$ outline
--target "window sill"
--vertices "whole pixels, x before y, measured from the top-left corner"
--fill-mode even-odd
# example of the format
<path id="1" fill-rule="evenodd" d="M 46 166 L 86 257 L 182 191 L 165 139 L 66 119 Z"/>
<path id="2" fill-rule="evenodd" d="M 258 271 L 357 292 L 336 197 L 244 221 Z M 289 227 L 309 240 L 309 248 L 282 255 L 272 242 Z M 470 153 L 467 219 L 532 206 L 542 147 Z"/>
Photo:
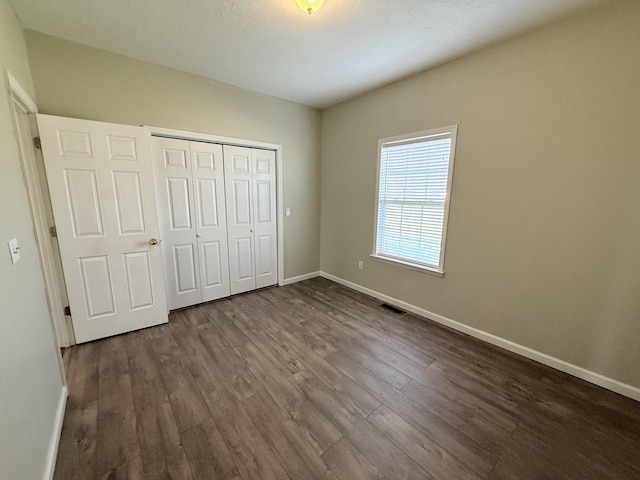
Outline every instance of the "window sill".
<path id="1" fill-rule="evenodd" d="M 424 273 L 440 277 L 444 277 L 444 272 L 427 266 L 413 263 L 390 257 L 380 256 L 382 255 L 371 254 L 370 257 L 383 262 L 401 266 Z"/>

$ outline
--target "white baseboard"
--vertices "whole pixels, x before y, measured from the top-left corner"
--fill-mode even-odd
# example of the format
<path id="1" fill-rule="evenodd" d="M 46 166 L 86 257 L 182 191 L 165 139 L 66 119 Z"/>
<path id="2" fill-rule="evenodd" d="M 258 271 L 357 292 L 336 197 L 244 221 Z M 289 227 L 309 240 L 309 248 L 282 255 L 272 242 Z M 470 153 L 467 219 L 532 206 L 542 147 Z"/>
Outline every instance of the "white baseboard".
<path id="1" fill-rule="evenodd" d="M 63 386 L 61 391 L 55 419 L 51 436 L 50 444 L 48 452 L 43 476 L 43 480 L 53 480 L 58 450 L 62 429 L 68 392 L 67 386 Z"/>
<path id="2" fill-rule="evenodd" d="M 317 277 L 321 275 L 321 272 L 317 271 L 293 277 L 288 278 L 283 280 L 282 285 L 287 285 L 295 283 L 313 278 Z"/>
<path id="3" fill-rule="evenodd" d="M 640 388 L 618 381 L 524 346 L 472 327 L 405 302 L 325 272 L 320 272 L 320 276 L 405 310 L 421 316 L 499 347 L 589 382 L 640 402 Z"/>

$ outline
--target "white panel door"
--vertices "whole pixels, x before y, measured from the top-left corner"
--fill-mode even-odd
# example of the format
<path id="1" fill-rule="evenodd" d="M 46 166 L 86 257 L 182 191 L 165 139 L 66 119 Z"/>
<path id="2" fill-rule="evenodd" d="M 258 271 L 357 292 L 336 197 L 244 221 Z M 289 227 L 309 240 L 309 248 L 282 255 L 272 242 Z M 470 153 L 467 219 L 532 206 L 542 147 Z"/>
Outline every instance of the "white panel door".
<path id="1" fill-rule="evenodd" d="M 275 152 L 266 150 L 252 149 L 254 213 L 255 263 L 256 289 L 277 284 L 277 240 Z"/>
<path id="2" fill-rule="evenodd" d="M 194 186 L 194 194 L 197 244 L 198 248 L 202 297 L 201 301 L 205 302 L 225 297 L 230 295 L 228 246 L 227 239 L 223 154 L 221 145 L 201 142 L 190 142 L 190 147 L 192 162 L 192 174 Z"/>
<path id="3" fill-rule="evenodd" d="M 159 236 L 159 231 L 149 135 L 143 128 L 43 115 L 37 116 L 45 164 L 76 340 L 80 343 L 168 322 L 164 287 L 161 251 L 154 243 Z"/>
<path id="4" fill-rule="evenodd" d="M 254 206 L 254 193 L 252 173 L 252 150 L 248 148 L 224 145 L 224 162 L 227 220 L 227 227 L 229 258 L 230 284 L 231 295 L 256 289 L 254 242 L 253 214 Z"/>
<path id="5" fill-rule="evenodd" d="M 158 187 L 160 220 L 163 234 L 162 249 L 165 263 L 167 300 L 170 309 L 176 309 L 202 302 L 200 262 L 196 234 L 197 218 L 193 193 L 192 162 L 189 141 L 168 138 L 154 137 L 152 141 Z"/>
<path id="6" fill-rule="evenodd" d="M 231 293 L 234 294 L 277 284 L 277 241 L 275 152 L 271 151 L 224 145 L 224 161 L 227 207 Z"/>

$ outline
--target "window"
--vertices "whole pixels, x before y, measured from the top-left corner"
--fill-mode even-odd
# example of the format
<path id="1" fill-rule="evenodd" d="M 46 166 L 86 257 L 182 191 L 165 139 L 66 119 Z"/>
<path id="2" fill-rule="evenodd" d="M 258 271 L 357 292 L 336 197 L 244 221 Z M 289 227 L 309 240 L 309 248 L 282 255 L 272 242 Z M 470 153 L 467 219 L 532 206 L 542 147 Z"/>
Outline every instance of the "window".
<path id="1" fill-rule="evenodd" d="M 447 219 L 453 167 L 457 126 L 442 128 L 379 140 L 379 166 L 374 257 L 442 274 L 444 257 Z"/>

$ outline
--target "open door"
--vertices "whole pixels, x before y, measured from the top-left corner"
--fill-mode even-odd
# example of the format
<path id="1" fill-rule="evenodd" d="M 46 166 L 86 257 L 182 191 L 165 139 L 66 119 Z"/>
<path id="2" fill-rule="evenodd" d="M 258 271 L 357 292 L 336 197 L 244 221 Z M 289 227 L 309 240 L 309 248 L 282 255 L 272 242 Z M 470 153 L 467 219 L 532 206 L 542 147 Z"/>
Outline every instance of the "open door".
<path id="1" fill-rule="evenodd" d="M 40 137 L 56 226 L 76 341 L 80 343 L 168 322 L 168 316 L 165 296 L 154 181 L 149 134 L 144 128 L 44 115 L 37 115 Z"/>

